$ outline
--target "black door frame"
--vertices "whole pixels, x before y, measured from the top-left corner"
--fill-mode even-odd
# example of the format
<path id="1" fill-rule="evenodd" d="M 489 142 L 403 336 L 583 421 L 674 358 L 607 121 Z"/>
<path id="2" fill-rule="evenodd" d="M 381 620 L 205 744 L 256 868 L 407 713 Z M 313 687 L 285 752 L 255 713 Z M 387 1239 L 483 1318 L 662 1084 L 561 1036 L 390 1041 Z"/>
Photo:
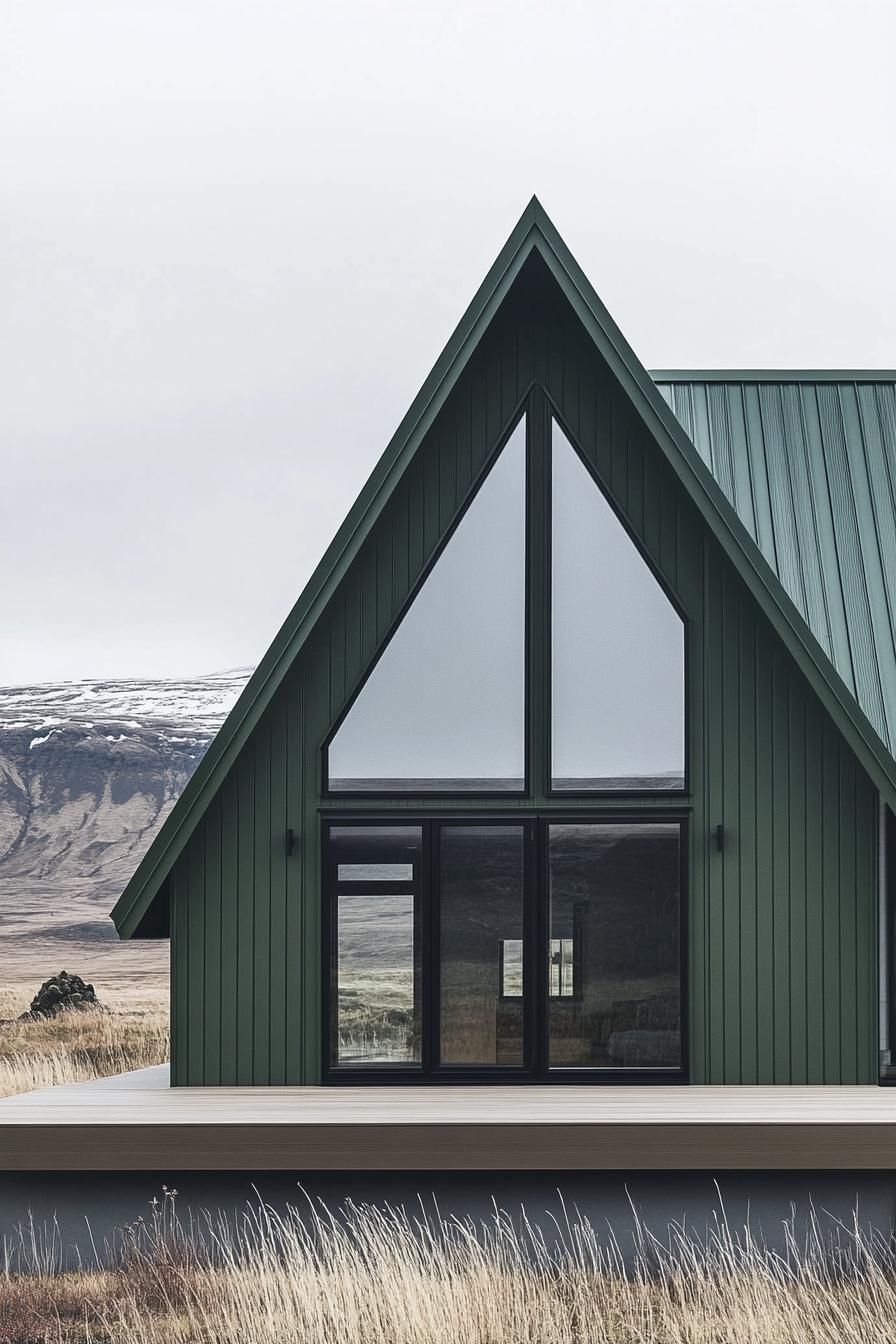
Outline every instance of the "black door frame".
<path id="1" fill-rule="evenodd" d="M 323 817 L 321 843 L 322 971 L 322 1081 L 327 1084 L 378 1085 L 393 1083 L 431 1084 L 521 1082 L 553 1085 L 573 1083 L 687 1083 L 689 1022 L 687 937 L 689 812 L 663 808 L 565 812 L 546 810 L 464 814 L 342 814 Z M 597 1067 L 549 1068 L 549 1030 L 549 923 L 548 830 L 554 824 L 636 823 L 645 821 L 678 824 L 680 863 L 679 889 L 681 1066 L 644 1069 Z M 415 909 L 420 940 L 421 1063 L 398 1065 L 338 1065 L 331 1063 L 336 930 L 333 909 L 339 891 L 328 833 L 333 826 L 384 827 L 421 827 L 422 867 Z M 443 827 L 521 826 L 524 834 L 524 937 L 523 1066 L 441 1065 L 436 1057 L 440 1023 L 438 836 Z"/>

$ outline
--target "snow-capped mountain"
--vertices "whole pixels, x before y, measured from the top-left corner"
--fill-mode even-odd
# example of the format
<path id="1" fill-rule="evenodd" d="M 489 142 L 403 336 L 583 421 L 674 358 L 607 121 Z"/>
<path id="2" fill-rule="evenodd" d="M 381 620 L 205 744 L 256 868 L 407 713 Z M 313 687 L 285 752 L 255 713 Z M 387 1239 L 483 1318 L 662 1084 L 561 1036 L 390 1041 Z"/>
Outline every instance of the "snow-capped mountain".
<path id="1" fill-rule="evenodd" d="M 63 917 L 68 893 L 86 893 L 108 908 L 125 884 L 247 680 L 251 669 L 237 669 L 189 680 L 122 680 L 70 682 L 0 689 L 0 913 L 6 926 L 15 921 L 14 893 L 46 889 L 48 900 Z"/>

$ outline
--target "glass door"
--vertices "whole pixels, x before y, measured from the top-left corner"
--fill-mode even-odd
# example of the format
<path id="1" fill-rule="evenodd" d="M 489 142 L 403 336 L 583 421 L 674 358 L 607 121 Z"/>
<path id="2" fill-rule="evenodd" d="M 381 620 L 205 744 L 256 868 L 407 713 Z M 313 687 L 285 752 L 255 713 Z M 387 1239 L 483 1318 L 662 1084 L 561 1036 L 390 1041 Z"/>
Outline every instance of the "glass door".
<path id="1" fill-rule="evenodd" d="M 437 948 L 439 1065 L 445 1069 L 523 1069 L 527 1059 L 525 1006 L 528 992 L 526 913 L 527 826 L 519 824 L 447 824 L 439 826 L 437 858 L 438 943 Z"/>
<path id="2" fill-rule="evenodd" d="M 343 1078 L 421 1076 L 448 1078 L 589 1078 L 683 1074 L 682 959 L 683 819 L 640 815 L 614 818 L 441 819 L 331 823 L 325 834 L 325 1003 L 328 1076 Z"/>
<path id="3" fill-rule="evenodd" d="M 678 1070 L 681 1066 L 681 825 L 676 821 L 641 821 L 560 822 L 547 824 L 548 913 L 547 1064 L 548 1070 Z"/>

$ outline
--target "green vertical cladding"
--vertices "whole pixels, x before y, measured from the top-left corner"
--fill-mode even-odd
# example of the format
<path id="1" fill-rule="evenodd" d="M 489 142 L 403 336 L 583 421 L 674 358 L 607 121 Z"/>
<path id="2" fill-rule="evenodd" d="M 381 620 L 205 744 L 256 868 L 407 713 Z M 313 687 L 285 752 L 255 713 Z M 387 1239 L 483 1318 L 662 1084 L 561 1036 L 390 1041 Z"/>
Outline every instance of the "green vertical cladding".
<path id="1" fill-rule="evenodd" d="M 756 607 L 537 255 L 520 275 L 272 702 L 170 874 L 174 1045 L 173 1078 L 177 1084 L 293 1084 L 318 1082 L 321 1062 L 320 816 L 322 747 L 461 516 L 535 383 L 688 621 L 689 787 L 688 1000 L 690 1079 L 710 1083 L 852 1083 L 876 1079 L 876 792 L 833 723 Z M 746 478 L 736 442 L 716 466 L 726 490 L 742 502 L 762 547 L 780 546 L 779 564 L 800 587 L 804 607 L 822 602 L 817 573 L 797 574 L 794 549 L 803 505 L 776 475 L 772 456 Z M 788 403 L 760 405 L 756 388 L 740 400 L 745 414 L 781 426 L 796 413 Z M 567 797 L 554 804 L 534 788 L 528 799 L 502 799 L 502 809 L 578 805 Z M 708 437 L 726 409 L 724 389 L 701 403 Z M 330 802 L 353 811 L 407 808 L 407 801 Z M 843 641 L 843 612 L 828 609 L 831 646 Z M 806 470 L 813 470 L 813 440 L 806 432 Z M 446 806 L 474 810 L 475 798 Z"/>

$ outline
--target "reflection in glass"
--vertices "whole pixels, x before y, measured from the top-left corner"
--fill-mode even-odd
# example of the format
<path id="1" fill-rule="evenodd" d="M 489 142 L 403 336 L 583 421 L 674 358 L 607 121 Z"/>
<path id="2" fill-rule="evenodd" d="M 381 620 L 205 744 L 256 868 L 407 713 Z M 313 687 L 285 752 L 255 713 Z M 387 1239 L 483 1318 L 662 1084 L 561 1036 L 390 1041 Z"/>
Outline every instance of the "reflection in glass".
<path id="1" fill-rule="evenodd" d="M 338 1064 L 402 1064 L 420 1062 L 419 1025 L 417 1010 L 414 895 L 369 895 L 341 893 L 338 899 L 337 976 Z"/>
<path id="2" fill-rule="evenodd" d="M 329 831 L 329 846 L 331 861 L 335 863 L 338 881 L 370 880 L 394 882 L 412 880 L 419 868 L 422 842 L 422 832 L 420 826 L 384 825 L 380 826 L 352 825 L 332 825 Z"/>
<path id="3" fill-rule="evenodd" d="M 400 863 L 383 864 L 373 863 L 340 863 L 337 868 L 337 881 L 409 881 L 413 879 L 413 865 Z"/>
<path id="4" fill-rule="evenodd" d="M 684 785 L 684 625 L 618 517 L 555 421 L 553 425 L 552 630 L 552 787 L 562 790 L 678 790 Z"/>
<path id="5" fill-rule="evenodd" d="M 501 993 L 503 997 L 521 998 L 523 991 L 523 939 L 501 939 Z"/>
<path id="6" fill-rule="evenodd" d="M 549 829 L 549 883 L 551 958 L 551 996 L 549 1002 L 549 1063 L 552 1068 L 676 1068 L 681 1064 L 680 909 L 680 831 L 677 823 L 638 823 L 554 824 Z"/>
<path id="7" fill-rule="evenodd" d="M 441 1063 L 453 1065 L 521 1066 L 523 1059 L 523 899 L 524 830 L 521 826 L 451 826 L 442 827 L 439 862 L 440 892 L 440 973 Z"/>
<path id="8" fill-rule="evenodd" d="M 327 752 L 330 791 L 519 791 L 524 777 L 525 562 L 525 420 L 513 432 L 336 732 Z"/>
<path id="9" fill-rule="evenodd" d="M 421 1061 L 421 955 L 419 922 L 422 831 L 420 827 L 366 827 L 334 826 L 329 830 L 330 858 L 334 875 L 334 961 L 331 974 L 333 998 L 331 1062 L 338 1065 L 416 1065 Z"/>
<path id="10" fill-rule="evenodd" d="M 573 938 L 552 938 L 550 946 L 549 991 L 551 997 L 571 997 L 574 992 L 573 952 L 574 942 Z"/>

